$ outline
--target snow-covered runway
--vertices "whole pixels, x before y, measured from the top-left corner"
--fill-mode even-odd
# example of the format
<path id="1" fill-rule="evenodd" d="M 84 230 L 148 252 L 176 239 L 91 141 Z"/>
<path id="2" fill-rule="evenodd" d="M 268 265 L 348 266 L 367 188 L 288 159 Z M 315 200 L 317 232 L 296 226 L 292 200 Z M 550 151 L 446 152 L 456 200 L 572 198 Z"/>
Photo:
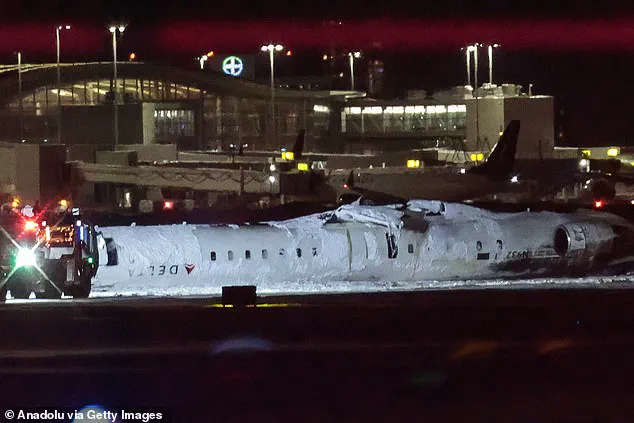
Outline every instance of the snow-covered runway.
<path id="1" fill-rule="evenodd" d="M 257 284 L 258 294 L 323 294 L 334 293 L 411 291 L 447 289 L 527 289 L 572 288 L 627 288 L 634 287 L 634 274 L 617 276 L 598 276 L 578 278 L 565 277 L 561 278 L 543 278 L 514 280 L 494 279 L 487 280 L 391 282 L 379 281 L 343 281 L 323 282 L 307 281 L 264 283 Z M 186 296 L 217 295 L 221 293 L 222 285 L 210 283 L 192 285 L 188 278 L 162 280 L 148 279 L 142 280 L 114 282 L 110 280 L 94 280 L 91 297 L 134 296 Z M 236 285 L 249 285 L 248 281 L 234 283 Z"/>

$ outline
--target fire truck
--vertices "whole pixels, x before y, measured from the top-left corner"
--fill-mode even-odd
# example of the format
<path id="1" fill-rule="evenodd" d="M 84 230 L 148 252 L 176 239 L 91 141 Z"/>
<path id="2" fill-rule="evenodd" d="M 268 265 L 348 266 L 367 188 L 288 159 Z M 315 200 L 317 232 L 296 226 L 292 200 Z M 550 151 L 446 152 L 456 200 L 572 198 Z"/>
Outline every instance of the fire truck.
<path id="1" fill-rule="evenodd" d="M 20 299 L 30 298 L 32 292 L 36 298 L 56 299 L 66 295 L 76 298 L 85 298 L 89 296 L 92 282 L 98 266 L 97 237 L 93 226 L 82 219 L 78 208 L 68 212 L 43 212 L 30 217 L 15 213 L 1 216 L 0 227 L 3 236 L 0 240 L 0 265 L 3 277 L 3 284 L 0 288 L 0 301 L 4 301 L 8 290 L 13 298 Z"/>

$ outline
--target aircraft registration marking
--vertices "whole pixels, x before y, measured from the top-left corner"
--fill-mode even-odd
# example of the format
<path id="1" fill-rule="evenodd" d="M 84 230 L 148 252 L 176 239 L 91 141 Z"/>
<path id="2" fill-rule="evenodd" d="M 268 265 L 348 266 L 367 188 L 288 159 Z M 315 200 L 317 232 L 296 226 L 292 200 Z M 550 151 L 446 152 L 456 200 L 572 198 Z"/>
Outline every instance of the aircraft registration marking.
<path id="1" fill-rule="evenodd" d="M 528 249 L 524 250 L 513 250 L 508 252 L 506 256 L 506 259 L 519 259 L 530 258 L 532 254 L 531 255 L 531 250 Z"/>

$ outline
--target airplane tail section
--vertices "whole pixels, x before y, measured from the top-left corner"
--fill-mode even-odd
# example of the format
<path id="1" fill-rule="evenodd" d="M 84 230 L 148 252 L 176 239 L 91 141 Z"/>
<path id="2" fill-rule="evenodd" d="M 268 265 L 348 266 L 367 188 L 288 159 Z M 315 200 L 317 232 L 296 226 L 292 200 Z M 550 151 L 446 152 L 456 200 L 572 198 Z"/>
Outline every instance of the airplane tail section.
<path id="1" fill-rule="evenodd" d="M 482 174 L 497 180 L 506 180 L 510 177 L 513 170 L 516 154 L 520 124 L 520 120 L 512 120 L 508 125 L 491 152 L 486 162 L 469 170 L 469 173 Z"/>
<path id="2" fill-rule="evenodd" d="M 300 160 L 302 157 L 304 146 L 305 133 L 305 129 L 301 129 L 296 139 L 296 141 L 293 147 L 292 151 L 294 156 L 294 160 Z"/>

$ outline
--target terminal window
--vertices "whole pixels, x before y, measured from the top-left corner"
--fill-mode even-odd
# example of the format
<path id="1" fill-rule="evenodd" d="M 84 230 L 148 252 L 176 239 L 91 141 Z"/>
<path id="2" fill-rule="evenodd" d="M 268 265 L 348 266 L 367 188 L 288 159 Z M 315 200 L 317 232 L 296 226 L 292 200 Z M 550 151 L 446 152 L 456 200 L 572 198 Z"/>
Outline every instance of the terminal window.
<path id="1" fill-rule="evenodd" d="M 195 136 L 195 125 L 194 110 L 155 110 L 154 114 L 155 120 L 156 138 L 159 140 L 168 140 L 181 137 L 191 137 Z"/>

